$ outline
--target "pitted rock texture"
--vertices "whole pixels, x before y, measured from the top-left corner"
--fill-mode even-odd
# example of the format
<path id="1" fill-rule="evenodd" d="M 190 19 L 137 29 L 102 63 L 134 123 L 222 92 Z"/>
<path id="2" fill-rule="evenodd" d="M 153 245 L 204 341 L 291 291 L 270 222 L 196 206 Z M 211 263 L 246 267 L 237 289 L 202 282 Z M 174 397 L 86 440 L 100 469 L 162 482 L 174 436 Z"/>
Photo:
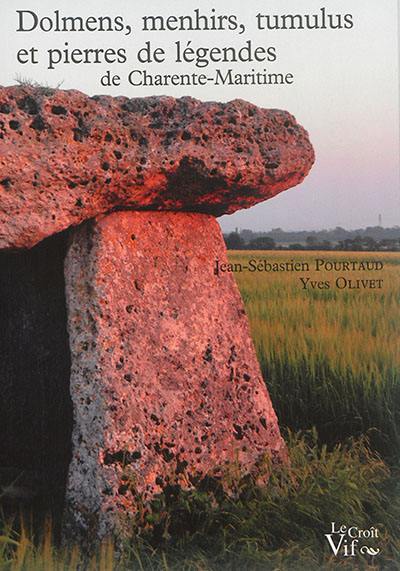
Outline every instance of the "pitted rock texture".
<path id="1" fill-rule="evenodd" d="M 30 247 L 45 237 L 100 214 L 122 207 L 138 210 L 189 211 L 221 215 L 252 206 L 300 183 L 308 173 L 314 161 L 314 153 L 306 132 L 289 113 L 279 110 L 266 110 L 241 100 L 224 103 L 204 103 L 188 97 L 176 100 L 170 97 L 134 98 L 102 96 L 89 97 L 79 92 L 22 86 L 0 88 L 0 248 Z"/>
<path id="2" fill-rule="evenodd" d="M 167 484 L 178 483 L 186 487 L 207 476 L 218 477 L 225 465 L 238 461 L 247 472 L 266 454 L 276 463 L 285 460 L 285 448 L 267 390 L 261 375 L 242 302 L 232 274 L 214 275 L 215 260 L 226 261 L 225 246 L 216 219 L 204 214 L 176 213 L 117 212 L 84 224 L 76 231 L 66 259 L 65 270 L 72 366 L 71 391 L 74 408 L 73 454 L 67 489 L 67 521 L 74 535 L 102 537 L 119 529 L 135 510 L 137 493 L 149 499 Z"/>

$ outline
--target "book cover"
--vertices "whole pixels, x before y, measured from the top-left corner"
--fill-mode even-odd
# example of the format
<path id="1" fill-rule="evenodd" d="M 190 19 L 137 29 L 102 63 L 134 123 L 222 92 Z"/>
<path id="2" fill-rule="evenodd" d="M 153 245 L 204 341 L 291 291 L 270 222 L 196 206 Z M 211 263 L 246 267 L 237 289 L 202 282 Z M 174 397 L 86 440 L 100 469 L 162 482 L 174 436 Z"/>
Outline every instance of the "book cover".
<path id="1" fill-rule="evenodd" d="M 399 565 L 399 288 L 400 238 L 399 215 L 399 2 L 378 3 L 371 0 L 278 0 L 243 2 L 117 2 L 1 1 L 0 142 L 0 428 L 0 569 L 185 569 L 190 570 L 397 569 Z"/>

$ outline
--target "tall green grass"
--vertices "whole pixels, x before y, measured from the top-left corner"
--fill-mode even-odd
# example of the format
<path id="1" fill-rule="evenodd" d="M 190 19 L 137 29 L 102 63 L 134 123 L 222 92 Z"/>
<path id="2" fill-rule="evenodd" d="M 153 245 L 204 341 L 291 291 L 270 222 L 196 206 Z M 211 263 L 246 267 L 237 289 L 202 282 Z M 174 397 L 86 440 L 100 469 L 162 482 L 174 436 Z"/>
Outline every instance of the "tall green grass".
<path id="1" fill-rule="evenodd" d="M 399 273 L 400 256 L 396 254 L 368 253 L 268 252 L 232 252 L 229 259 L 234 262 L 246 262 L 250 257 L 266 258 L 272 261 L 309 261 L 316 258 L 343 260 L 380 259 L 386 264 L 382 273 L 345 272 L 346 278 L 384 278 L 383 290 L 303 290 L 299 280 L 299 276 L 308 275 L 314 280 L 326 280 L 341 275 L 323 272 L 251 274 L 247 272 L 235 274 L 249 317 L 252 333 L 262 370 L 281 424 L 296 430 L 317 427 L 322 442 L 335 443 L 349 436 L 368 433 L 374 447 L 387 457 L 398 455 L 400 448 L 400 286 Z"/>
<path id="2" fill-rule="evenodd" d="M 105 542 L 91 558 L 86 560 L 78 550 L 71 547 L 65 550 L 54 548 L 49 526 L 35 543 L 24 527 L 18 534 L 5 527 L 0 538 L 0 570 L 39 571 L 83 570 L 82 562 L 91 570 L 148 570 L 217 571 L 228 569 L 233 571 L 349 569 L 396 569 L 400 547 L 398 522 L 400 514 L 399 495 L 395 493 L 389 470 L 382 460 L 369 450 L 365 438 L 331 449 L 318 446 L 316 432 L 305 435 L 288 433 L 287 438 L 292 466 L 283 466 L 273 472 L 267 486 L 256 486 L 256 476 L 236 480 L 232 494 L 228 494 L 217 481 L 206 481 L 196 490 L 184 491 L 176 487 L 168 488 L 141 513 L 131 537 L 126 540 L 118 557 L 111 542 Z M 372 525 L 378 527 L 380 536 L 373 544 L 382 550 L 378 560 L 358 556 L 356 562 L 334 557 L 324 536 L 333 521 L 366 529 Z"/>

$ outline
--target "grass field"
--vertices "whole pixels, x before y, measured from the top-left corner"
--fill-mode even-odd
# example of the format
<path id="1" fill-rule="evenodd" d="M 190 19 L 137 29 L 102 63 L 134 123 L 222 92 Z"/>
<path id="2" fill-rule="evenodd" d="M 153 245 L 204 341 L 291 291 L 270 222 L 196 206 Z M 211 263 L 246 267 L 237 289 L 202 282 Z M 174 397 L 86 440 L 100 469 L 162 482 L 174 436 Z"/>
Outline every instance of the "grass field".
<path id="1" fill-rule="evenodd" d="M 400 255 L 376 253 L 314 252 L 231 252 L 230 261 L 244 263 L 253 258 L 266 258 L 269 262 L 309 261 L 310 272 L 235 273 L 244 300 L 262 370 L 281 424 L 296 430 L 316 426 L 322 442 L 330 444 L 341 441 L 347 436 L 368 434 L 374 447 L 387 457 L 397 455 L 400 449 L 400 282 L 399 278 Z M 384 263 L 383 271 L 315 271 L 315 259 L 335 261 L 379 260 Z M 382 289 L 336 289 L 335 280 L 342 276 L 356 284 L 357 279 L 383 279 Z M 307 276 L 313 281 L 331 281 L 331 290 L 304 289 L 300 278 Z"/>
<path id="2" fill-rule="evenodd" d="M 230 261 L 247 265 L 251 257 L 272 262 L 307 261 L 312 265 L 316 258 L 338 261 L 369 259 L 383 261 L 382 272 L 306 272 L 235 273 L 244 300 L 261 367 L 288 445 L 292 465 L 275 471 L 266 487 L 260 489 L 250 478 L 237 482 L 234 497 L 218 489 L 168 492 L 156 499 L 132 533 L 118 562 L 112 545 L 105 545 L 87 564 L 88 569 L 215 571 L 358 570 L 399 569 L 400 532 L 399 453 L 400 439 L 399 337 L 400 321 L 400 255 L 376 253 L 278 252 L 229 252 Z M 34 571 L 83 569 L 79 552 L 70 548 L 64 551 L 54 547 L 49 529 L 33 543 L 33 532 L 4 525 L 0 537 L 0 569 Z M 333 521 L 366 529 L 375 525 L 379 530 L 380 557 L 334 558 L 324 537 Z M 345 275 L 347 279 L 383 279 L 383 289 L 336 289 L 334 282 L 338 275 Z M 299 278 L 305 276 L 314 281 L 332 281 L 331 289 L 303 289 Z"/>

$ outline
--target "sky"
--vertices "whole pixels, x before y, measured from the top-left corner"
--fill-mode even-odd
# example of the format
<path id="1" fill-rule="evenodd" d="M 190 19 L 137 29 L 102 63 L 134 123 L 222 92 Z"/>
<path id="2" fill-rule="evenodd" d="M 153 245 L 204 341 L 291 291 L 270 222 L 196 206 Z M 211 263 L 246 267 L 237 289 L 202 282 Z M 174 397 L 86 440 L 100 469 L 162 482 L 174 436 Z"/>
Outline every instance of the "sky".
<path id="1" fill-rule="evenodd" d="M 273 228 L 313 230 L 341 226 L 349 229 L 377 225 L 381 216 L 383 226 L 400 225 L 399 112 L 399 75 L 398 4 L 396 0 L 253 0 L 247 3 L 242 0 L 195 1 L 191 0 L 148 0 L 139 4 L 129 0 L 85 0 L 1 0 L 0 36 L 3 44 L 0 59 L 0 85 L 13 85 L 18 77 L 25 77 L 50 86 L 61 84 L 62 89 L 78 89 L 90 95 L 101 93 L 134 97 L 152 95 L 192 96 L 204 100 L 228 101 L 239 97 L 263 107 L 287 109 L 307 129 L 316 152 L 316 163 L 310 174 L 302 184 L 256 206 L 219 219 L 224 232 L 238 229 L 268 230 Z M 172 57 L 174 42 L 178 40 L 198 46 L 240 46 L 250 38 L 255 45 L 275 46 L 278 56 L 277 61 L 269 64 L 230 64 L 236 72 L 248 72 L 253 67 L 274 72 L 294 73 L 294 85 L 266 86 L 133 87 L 126 79 L 129 71 L 138 67 L 135 58 L 136 51 L 149 39 L 167 52 L 169 60 L 162 64 L 148 64 L 145 69 L 153 73 L 180 73 L 197 71 L 193 64 L 176 64 Z M 17 10 L 34 11 L 40 18 L 53 16 L 57 8 L 62 16 L 80 16 L 123 15 L 134 31 L 128 36 L 118 32 L 43 32 L 38 29 L 28 32 L 17 32 L 18 21 Z M 213 7 L 217 14 L 236 14 L 246 27 L 245 33 L 222 31 L 143 33 L 140 28 L 142 15 L 191 15 L 196 7 L 209 16 Z M 354 27 L 348 30 L 257 30 L 256 14 L 317 14 L 323 5 L 332 14 L 353 14 Z M 47 49 L 65 49 L 65 41 L 70 48 L 125 47 L 129 56 L 126 64 L 102 65 L 59 65 L 53 70 L 47 69 Z M 39 64 L 17 64 L 17 50 L 37 47 Z M 98 81 L 107 68 L 124 78 L 119 87 L 102 87 Z M 32 17 L 26 14 L 24 26 L 29 27 Z M 210 69 L 222 66 L 211 63 Z"/>

